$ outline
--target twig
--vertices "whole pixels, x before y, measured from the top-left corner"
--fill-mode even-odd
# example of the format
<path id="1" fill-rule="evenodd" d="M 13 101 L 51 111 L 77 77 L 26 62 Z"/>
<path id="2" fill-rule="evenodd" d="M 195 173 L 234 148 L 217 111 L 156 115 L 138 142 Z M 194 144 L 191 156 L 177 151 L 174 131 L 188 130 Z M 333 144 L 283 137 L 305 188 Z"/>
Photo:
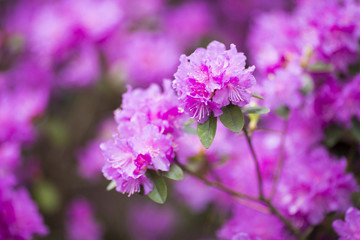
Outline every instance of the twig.
<path id="1" fill-rule="evenodd" d="M 255 197 L 245 194 L 237 192 L 229 188 L 218 182 L 214 182 L 209 180 L 205 177 L 202 175 L 190 170 L 188 168 L 177 161 L 177 163 L 182 170 L 187 173 L 191 175 L 196 177 L 205 183 L 210 186 L 213 186 L 235 197 L 236 197 L 253 201 L 255 201 L 259 202 L 259 199 Z"/>
<path id="2" fill-rule="evenodd" d="M 259 162 L 255 153 L 252 143 L 251 139 L 246 129 L 246 127 L 244 127 L 243 130 L 244 133 L 248 143 L 251 153 L 253 157 L 254 163 L 256 168 L 258 183 L 259 194 L 259 198 L 260 200 L 264 200 L 263 184 L 262 177 L 260 170 Z"/>
<path id="3" fill-rule="evenodd" d="M 271 192 L 269 198 L 271 201 L 273 198 L 273 197 L 275 194 L 279 180 L 279 179 L 281 175 L 284 163 L 285 153 L 285 145 L 287 132 L 288 126 L 288 121 L 289 120 L 285 119 L 283 131 L 283 133 L 281 137 L 280 149 L 280 153 L 278 165 L 274 178 L 272 187 Z"/>

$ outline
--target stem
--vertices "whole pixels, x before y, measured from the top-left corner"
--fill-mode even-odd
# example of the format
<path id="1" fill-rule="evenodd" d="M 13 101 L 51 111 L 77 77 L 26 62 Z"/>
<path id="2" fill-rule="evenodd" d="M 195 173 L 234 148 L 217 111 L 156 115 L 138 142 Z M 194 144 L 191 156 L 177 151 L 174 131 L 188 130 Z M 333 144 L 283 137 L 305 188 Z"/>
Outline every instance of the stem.
<path id="1" fill-rule="evenodd" d="M 262 177 L 260 170 L 259 162 L 255 153 L 252 143 L 251 139 L 249 136 L 248 132 L 244 126 L 243 130 L 249 146 L 251 153 L 253 157 L 254 162 L 256 169 L 258 182 L 259 194 L 259 198 L 260 200 L 264 200 L 263 184 Z"/>
<path id="2" fill-rule="evenodd" d="M 280 154 L 278 166 L 274 177 L 271 193 L 269 199 L 271 200 L 275 194 L 279 180 L 279 179 L 281 175 L 284 163 L 285 147 L 286 136 L 288 127 L 288 120 L 286 119 L 284 123 L 283 132 L 281 137 Z"/>
<path id="3" fill-rule="evenodd" d="M 255 201 L 259 202 L 259 199 L 255 197 L 245 194 L 237 192 L 225 186 L 219 182 L 214 182 L 209 180 L 202 175 L 192 171 L 185 166 L 177 162 L 177 163 L 182 170 L 187 173 L 191 175 L 196 177 L 208 185 L 213 186 L 235 197 L 236 197 L 253 201 Z"/>
<path id="4" fill-rule="evenodd" d="M 300 230 L 297 228 L 288 220 L 277 210 L 271 202 L 270 200 L 264 200 L 264 204 L 265 202 L 268 207 L 269 207 L 270 211 L 280 219 L 285 225 L 298 239 L 302 239 Z"/>

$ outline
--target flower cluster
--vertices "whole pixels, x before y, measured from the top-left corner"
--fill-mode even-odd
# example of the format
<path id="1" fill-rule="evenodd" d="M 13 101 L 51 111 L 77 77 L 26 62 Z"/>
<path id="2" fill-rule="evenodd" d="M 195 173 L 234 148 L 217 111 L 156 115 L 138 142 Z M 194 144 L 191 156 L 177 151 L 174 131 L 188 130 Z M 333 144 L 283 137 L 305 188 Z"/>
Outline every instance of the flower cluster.
<path id="1" fill-rule="evenodd" d="M 226 50 L 225 45 L 217 41 L 213 41 L 205 48 L 199 48 L 189 56 L 182 55 L 180 58 L 180 64 L 176 73 L 173 85 L 177 92 L 179 97 L 180 106 L 199 123 L 204 123 L 212 113 L 216 116 L 220 116 L 222 112 L 221 108 L 230 104 L 241 106 L 248 104 L 253 93 L 252 88 L 255 83 L 255 79 L 253 75 L 254 66 L 245 69 L 245 62 L 246 58 L 244 54 L 237 52 L 235 45 L 231 45 L 229 50 Z"/>
<path id="2" fill-rule="evenodd" d="M 164 171 L 168 171 L 171 163 L 174 157 L 174 138 L 182 128 L 181 121 L 181 113 L 179 112 L 177 100 L 175 94 L 171 88 L 169 81 L 164 81 L 164 92 L 162 93 L 160 87 L 156 85 L 151 85 L 148 89 L 144 90 L 139 89 L 133 90 L 129 88 L 128 92 L 124 94 L 123 101 L 121 109 L 117 109 L 114 113 L 117 124 L 117 133 L 113 134 L 113 139 L 104 143 L 100 146 L 106 161 L 103 171 L 105 177 L 116 182 L 116 188 L 119 192 L 132 194 L 139 191 L 142 184 L 145 194 L 149 193 L 153 187 L 152 183 L 146 175 L 147 169 Z"/>

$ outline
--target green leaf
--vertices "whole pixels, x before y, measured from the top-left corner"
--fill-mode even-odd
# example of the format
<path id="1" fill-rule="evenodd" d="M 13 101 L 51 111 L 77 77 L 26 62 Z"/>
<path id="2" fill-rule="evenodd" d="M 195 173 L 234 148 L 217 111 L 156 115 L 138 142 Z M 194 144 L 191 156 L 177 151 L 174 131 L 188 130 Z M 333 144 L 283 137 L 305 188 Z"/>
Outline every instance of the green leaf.
<path id="1" fill-rule="evenodd" d="M 290 114 L 290 109 L 286 106 L 282 106 L 278 107 L 275 111 L 275 113 L 279 116 L 284 118 L 288 118 Z"/>
<path id="2" fill-rule="evenodd" d="M 197 133 L 201 142 L 202 143 L 204 147 L 208 149 L 211 145 L 214 139 L 216 133 L 217 125 L 217 118 L 211 115 L 208 120 L 204 123 L 202 124 L 198 123 L 197 126 Z"/>
<path id="3" fill-rule="evenodd" d="M 352 120 L 352 125 L 350 131 L 352 135 L 356 140 L 358 142 L 360 142 L 360 122 L 358 121 L 354 118 Z"/>
<path id="4" fill-rule="evenodd" d="M 59 208 L 61 204 L 61 200 L 59 192 L 55 185 L 50 182 L 42 180 L 41 180 L 35 184 L 34 193 L 34 197 L 38 204 L 40 209 L 45 212 L 48 213 L 52 213 L 56 212 Z"/>
<path id="5" fill-rule="evenodd" d="M 114 181 L 112 181 L 107 185 L 106 190 L 109 191 L 110 191 L 116 187 L 116 182 Z"/>
<path id="6" fill-rule="evenodd" d="M 340 127 L 335 125 L 331 125 L 325 129 L 325 135 L 326 139 L 325 140 L 325 144 L 329 147 L 333 147 L 340 139 L 343 134 L 344 130 Z"/>
<path id="7" fill-rule="evenodd" d="M 334 69 L 332 65 L 330 64 L 328 64 L 320 62 L 317 62 L 312 65 L 308 67 L 308 71 L 317 73 L 326 72 L 332 72 Z"/>
<path id="8" fill-rule="evenodd" d="M 148 171 L 147 176 L 149 177 L 153 184 L 153 190 L 148 195 L 149 198 L 155 202 L 161 204 L 165 203 L 167 196 L 167 187 L 164 178 L 158 175 L 154 172 Z"/>
<path id="9" fill-rule="evenodd" d="M 193 127 L 189 125 L 184 125 L 184 126 L 183 130 L 187 133 L 193 135 L 197 135 L 197 130 Z"/>
<path id="10" fill-rule="evenodd" d="M 261 96 L 255 93 L 253 93 L 253 97 L 257 98 L 261 100 L 263 100 L 265 99 Z"/>
<path id="11" fill-rule="evenodd" d="M 241 131 L 244 125 L 244 116 L 239 106 L 238 106 L 231 104 L 227 106 L 226 106 L 221 109 L 223 112 L 223 114 L 219 117 L 221 122 L 223 123 L 223 125 L 233 132 L 235 132 L 237 133 Z"/>
<path id="12" fill-rule="evenodd" d="M 242 109 L 243 113 L 250 114 L 266 114 L 270 112 L 270 109 L 265 107 L 259 106 L 255 106 L 251 107 L 247 107 Z"/>
<path id="13" fill-rule="evenodd" d="M 183 172 L 181 168 L 177 165 L 175 164 L 171 164 L 169 171 L 165 172 L 163 172 L 163 176 L 164 176 L 170 179 L 175 180 L 182 180 L 183 178 Z"/>

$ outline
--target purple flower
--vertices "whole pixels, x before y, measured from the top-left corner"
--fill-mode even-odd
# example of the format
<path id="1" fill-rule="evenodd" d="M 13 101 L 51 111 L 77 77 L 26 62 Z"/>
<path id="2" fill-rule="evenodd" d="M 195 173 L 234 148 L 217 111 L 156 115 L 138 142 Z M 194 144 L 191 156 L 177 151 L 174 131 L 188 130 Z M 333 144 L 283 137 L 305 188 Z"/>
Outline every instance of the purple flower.
<path id="1" fill-rule="evenodd" d="M 339 220 L 334 221 L 332 225 L 334 229 L 338 234 L 340 236 L 339 240 L 359 240 L 360 238 L 360 211 L 355 208 L 351 207 L 346 211 L 345 221 Z"/>
<path id="2" fill-rule="evenodd" d="M 35 117 L 42 113 L 47 103 L 48 96 L 48 92 L 40 88 L 39 89 L 35 89 L 19 86 L 12 90 L 5 88 L 2 89 L 0 85 L 0 142 L 5 141 L 22 141 L 27 142 L 33 140 L 35 133 L 32 122 Z"/>
<path id="3" fill-rule="evenodd" d="M 175 212 L 172 208 L 164 206 L 159 206 L 153 203 L 149 203 L 135 202 L 129 212 L 128 221 L 132 236 L 137 240 L 147 240 L 168 239 L 175 230 L 175 225 L 178 219 Z"/>
<path id="4" fill-rule="evenodd" d="M 97 133 L 96 139 L 91 141 L 83 148 L 78 151 L 77 156 L 79 163 L 78 169 L 81 176 L 85 178 L 90 180 L 97 179 L 101 174 L 101 170 L 104 164 L 104 160 L 103 159 L 101 150 L 99 146 L 101 142 L 111 137 L 112 132 L 116 130 L 115 120 L 111 119 L 106 119 L 101 123 Z"/>
<path id="5" fill-rule="evenodd" d="M 221 107 L 229 105 L 231 103 L 240 106 L 248 104 L 253 93 L 251 89 L 255 83 L 255 79 L 252 74 L 255 68 L 254 66 L 245 69 L 245 62 L 246 58 L 244 54 L 237 52 L 235 45 L 231 45 L 229 50 L 225 50 L 225 45 L 217 41 L 213 41 L 208 45 L 207 49 L 199 48 L 189 56 L 182 55 L 180 58 L 180 64 L 177 71 L 174 76 L 173 86 L 176 90 L 179 97 L 180 106 L 198 122 L 203 123 L 207 120 L 211 113 L 214 113 L 214 117 L 222 114 Z"/>
<path id="6" fill-rule="evenodd" d="M 181 5 L 177 6 L 172 9 L 167 10 L 165 14 L 164 25 L 165 31 L 170 35 L 177 40 L 180 45 L 185 47 L 190 46 L 196 45 L 200 39 L 210 32 L 211 26 L 213 25 L 213 21 L 209 7 L 205 2 L 189 2 Z"/>
<path id="7" fill-rule="evenodd" d="M 42 218 L 39 214 L 37 207 L 31 199 L 29 194 L 24 188 L 14 189 L 13 187 L 14 183 L 14 179 L 11 177 L 0 178 L 0 239 L 28 240 L 32 239 L 35 234 L 41 235 L 45 235 L 48 231 L 43 222 Z"/>
<path id="8" fill-rule="evenodd" d="M 334 107 L 337 111 L 336 119 L 340 122 L 348 126 L 352 123 L 351 122 L 352 117 L 357 117 L 355 118 L 360 119 L 360 74 L 356 75 L 351 81 L 344 86 L 341 93 L 336 102 Z"/>
<path id="9" fill-rule="evenodd" d="M 98 240 L 102 239 L 102 231 L 101 227 L 95 220 L 93 214 L 93 210 L 89 202 L 83 199 L 78 199 L 73 201 L 70 206 L 67 213 L 67 220 L 66 225 L 67 235 L 67 239 L 72 240 Z"/>
<path id="10" fill-rule="evenodd" d="M 122 47 L 123 51 L 123 55 L 121 62 L 124 68 L 123 70 L 125 75 L 125 81 L 133 86 L 140 87 L 147 87 L 152 83 L 161 83 L 162 79 L 171 77 L 172 73 L 176 70 L 176 66 L 178 62 L 178 57 L 181 51 L 173 39 L 161 33 L 153 33 L 145 31 L 139 31 L 129 36 L 129 38 Z"/>
<path id="11" fill-rule="evenodd" d="M 20 162 L 20 153 L 21 155 L 20 148 L 20 144 L 16 142 L 3 142 L 5 143 L 0 143 L 0 167 L 1 165 L 0 172 L 0 177 L 5 176 L 11 175 L 16 169 L 18 166 Z"/>
<path id="12" fill-rule="evenodd" d="M 340 160 L 336 160 L 329 156 L 325 149 L 319 147 L 309 152 L 292 156 L 285 161 L 284 171 L 280 180 L 276 195 L 274 201 L 281 208 L 285 211 L 287 215 L 302 224 L 308 224 L 315 225 L 321 222 L 325 215 L 333 211 L 345 211 L 351 204 L 351 193 L 359 189 L 353 176 L 345 172 L 346 168 L 346 161 L 344 158 Z"/>
<path id="13" fill-rule="evenodd" d="M 164 92 L 162 93 L 159 86 L 153 84 L 147 89 L 130 90 L 124 95 L 122 108 L 115 111 L 115 119 L 118 125 L 117 132 L 113 134 L 113 139 L 101 144 L 100 147 L 106 160 L 103 170 L 104 176 L 108 179 L 116 182 L 116 190 L 123 193 L 129 193 L 129 196 L 136 192 L 140 192 L 140 186 L 143 186 L 146 195 L 152 190 L 152 182 L 144 175 L 148 169 L 168 171 L 174 156 L 174 137 L 181 133 L 183 118 L 177 107 L 178 102 L 174 92 L 170 87 L 170 82 L 164 82 Z"/>
<path id="14" fill-rule="evenodd" d="M 307 26 L 310 30 L 314 29 L 318 36 L 318 42 L 315 46 L 315 56 L 319 61 L 332 63 L 338 70 L 347 71 L 347 65 L 357 60 L 358 58 L 358 41 L 360 37 L 360 26 L 356 20 L 360 17 L 360 5 L 355 1 L 349 0 L 351 1 L 308 1 L 300 5 L 299 12 L 298 14 L 305 18 Z M 320 18 L 316 16 L 323 16 Z"/>
<path id="15" fill-rule="evenodd" d="M 287 240 L 294 239 L 288 234 L 287 234 L 284 226 L 280 220 L 275 216 L 269 213 L 265 213 L 246 207 L 242 206 L 239 204 L 234 207 L 232 211 L 232 215 L 231 219 L 227 221 L 217 233 L 218 237 L 225 240 L 240 239 L 234 237 L 240 237 L 241 234 L 247 236 L 246 240 L 248 239 L 253 240 L 265 239 L 270 240 Z"/>
<path id="16" fill-rule="evenodd" d="M 279 69 L 275 71 L 274 75 L 270 75 L 266 80 L 262 82 L 263 88 L 263 94 L 266 106 L 270 107 L 271 109 L 275 109 L 281 106 L 286 106 L 290 108 L 294 108 L 299 107 L 303 100 L 304 96 L 300 92 L 300 90 L 303 85 L 303 78 L 301 69 L 297 65 L 284 69 Z"/>

